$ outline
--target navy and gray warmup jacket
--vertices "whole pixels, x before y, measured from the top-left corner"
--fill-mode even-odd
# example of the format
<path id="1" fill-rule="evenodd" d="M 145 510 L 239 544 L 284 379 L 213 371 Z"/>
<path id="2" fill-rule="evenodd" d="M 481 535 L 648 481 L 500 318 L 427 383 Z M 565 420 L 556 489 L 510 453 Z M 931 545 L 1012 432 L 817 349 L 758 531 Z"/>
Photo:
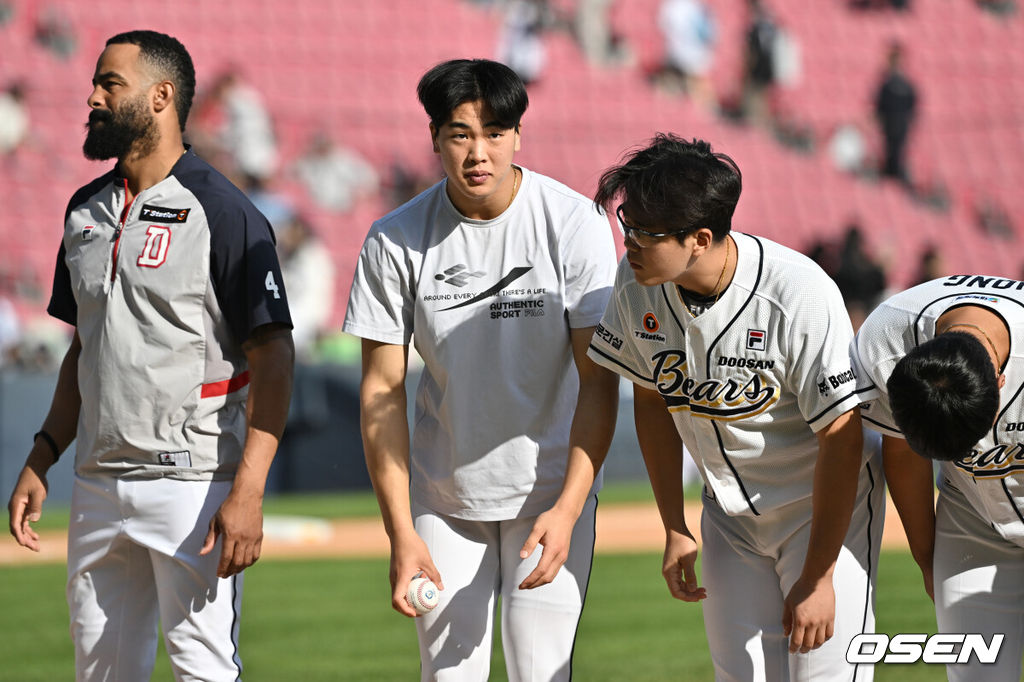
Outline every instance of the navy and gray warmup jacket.
<path id="1" fill-rule="evenodd" d="M 77 191 L 68 205 L 48 313 L 76 327 L 82 344 L 77 379 L 82 402 L 77 435 L 76 472 L 86 475 L 103 474 L 200 480 L 232 478 L 239 461 L 246 434 L 245 405 L 249 375 L 241 344 L 262 324 L 291 322 L 272 231 L 266 219 L 234 185 L 190 150 L 182 156 L 165 179 L 126 202 L 126 182 L 114 169 Z"/>

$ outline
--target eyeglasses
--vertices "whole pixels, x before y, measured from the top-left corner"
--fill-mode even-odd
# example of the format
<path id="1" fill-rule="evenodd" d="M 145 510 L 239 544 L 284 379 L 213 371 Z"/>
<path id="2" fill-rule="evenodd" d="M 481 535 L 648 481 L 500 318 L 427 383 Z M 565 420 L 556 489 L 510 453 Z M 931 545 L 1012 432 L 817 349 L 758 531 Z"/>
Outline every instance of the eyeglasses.
<path id="1" fill-rule="evenodd" d="M 637 246 L 641 248 L 647 248 L 653 246 L 665 237 L 682 234 L 684 230 L 673 231 L 669 232 L 653 232 L 629 225 L 626 220 L 623 214 L 623 203 L 616 208 L 616 214 L 620 231 L 625 238 L 629 239 Z"/>

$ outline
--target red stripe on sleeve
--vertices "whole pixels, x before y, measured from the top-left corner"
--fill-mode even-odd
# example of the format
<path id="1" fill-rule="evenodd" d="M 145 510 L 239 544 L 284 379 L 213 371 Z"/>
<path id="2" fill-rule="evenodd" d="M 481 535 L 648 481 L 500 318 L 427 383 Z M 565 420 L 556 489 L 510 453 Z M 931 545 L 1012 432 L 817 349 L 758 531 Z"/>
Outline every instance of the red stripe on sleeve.
<path id="1" fill-rule="evenodd" d="M 248 385 L 250 379 L 248 370 L 230 379 L 206 384 L 202 385 L 201 398 L 205 398 L 223 396 L 239 390 Z"/>

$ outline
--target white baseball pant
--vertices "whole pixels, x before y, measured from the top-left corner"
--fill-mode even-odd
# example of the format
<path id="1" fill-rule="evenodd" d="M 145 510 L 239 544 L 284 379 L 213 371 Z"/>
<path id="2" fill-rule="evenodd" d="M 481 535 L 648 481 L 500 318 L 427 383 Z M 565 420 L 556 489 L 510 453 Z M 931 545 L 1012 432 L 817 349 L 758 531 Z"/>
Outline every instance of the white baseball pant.
<path id="1" fill-rule="evenodd" d="M 156 650 L 158 621 L 162 625 L 165 646 L 177 681 L 239 681 L 241 665 L 237 646 L 243 575 L 221 580 L 216 575 L 220 554 L 220 541 L 209 555 L 198 556 L 211 519 L 231 489 L 231 481 L 186 481 L 163 479 L 76 478 L 73 486 L 69 532 L 67 597 L 75 652 L 76 680 L 145 680 L 151 677 Z"/>
<path id="2" fill-rule="evenodd" d="M 540 559 L 542 546 L 538 546 L 530 557 L 522 561 L 519 553 L 533 527 L 536 517 L 498 521 L 467 521 L 441 515 L 413 503 L 414 527 L 427 545 L 444 583 L 439 604 L 432 612 L 416 619 L 420 648 L 423 681 L 486 681 L 489 675 L 493 620 L 499 594 L 501 598 L 502 642 L 509 682 L 556 682 L 570 680 L 572 654 L 591 569 L 595 534 L 596 495 L 589 498 L 574 528 L 568 559 L 551 583 L 528 591 L 517 587 L 532 571 Z"/>
<path id="3" fill-rule="evenodd" d="M 981 663 L 974 654 L 968 662 L 947 665 L 947 677 L 952 682 L 973 682 L 977 680 L 1017 682 L 1021 677 L 1024 648 L 1024 548 L 1006 540 L 981 518 L 962 494 L 947 487 L 940 494 L 936 512 L 936 532 L 933 571 L 935 602 L 938 631 L 942 633 L 981 634 L 989 645 L 995 633 L 1005 634 L 996 662 Z M 953 649 L 959 653 L 959 645 Z"/>
<path id="4" fill-rule="evenodd" d="M 835 682 L 841 680 L 868 682 L 873 678 L 873 667 L 846 663 L 846 652 L 853 635 L 874 631 L 874 598 L 877 563 L 884 520 L 885 494 L 880 458 L 874 456 L 862 471 L 854 511 L 833 575 L 836 602 L 834 636 L 821 647 L 805 654 L 790 654 L 782 623 L 784 598 L 801 574 L 809 540 L 811 520 L 811 499 L 797 502 L 757 517 L 729 517 L 706 495 L 701 522 L 703 560 L 700 583 L 707 588 L 708 597 L 702 602 L 706 631 L 717 680 L 743 682 Z"/>

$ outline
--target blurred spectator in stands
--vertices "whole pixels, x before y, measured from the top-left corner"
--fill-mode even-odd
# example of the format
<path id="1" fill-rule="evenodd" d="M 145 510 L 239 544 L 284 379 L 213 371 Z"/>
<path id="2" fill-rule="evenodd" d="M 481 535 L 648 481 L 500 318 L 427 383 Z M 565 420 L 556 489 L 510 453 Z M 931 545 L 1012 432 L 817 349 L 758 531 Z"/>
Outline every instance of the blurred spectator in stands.
<path id="1" fill-rule="evenodd" d="M 844 298 L 855 331 L 878 302 L 887 285 L 884 269 L 865 251 L 861 229 L 855 221 L 847 227 L 838 256 L 838 266 L 832 276 Z"/>
<path id="2" fill-rule="evenodd" d="M 286 196 L 270 188 L 266 179 L 255 176 L 242 174 L 240 178 L 240 187 L 254 205 L 268 220 L 275 232 L 285 228 L 292 219 L 294 214 L 294 208 Z"/>
<path id="3" fill-rule="evenodd" d="M 327 324 L 333 312 L 335 287 L 335 269 L 330 253 L 307 220 L 296 214 L 286 227 L 278 232 L 277 248 L 286 289 L 293 326 L 292 334 L 298 359 L 313 360 L 318 340 L 327 331 Z"/>
<path id="4" fill-rule="evenodd" d="M 1016 0 L 976 0 L 977 7 L 1001 17 L 1006 17 L 1015 14 L 1017 10 L 1017 4 Z"/>
<path id="5" fill-rule="evenodd" d="M 841 171 L 856 175 L 864 175 L 868 170 L 867 158 L 868 154 L 867 141 L 859 126 L 851 122 L 843 122 L 838 125 L 830 136 L 828 144 L 828 153 L 835 167 Z"/>
<path id="6" fill-rule="evenodd" d="M 875 115 L 883 137 L 884 155 L 882 175 L 900 180 L 908 189 L 912 189 L 912 182 L 906 166 L 906 148 L 907 140 L 917 114 L 917 90 L 903 69 L 903 48 L 897 41 L 888 48 L 887 67 L 875 96 Z"/>
<path id="7" fill-rule="evenodd" d="M 899 11 L 906 11 L 910 9 L 910 0 L 850 0 L 849 6 L 854 9 L 883 9 L 890 8 Z"/>
<path id="8" fill-rule="evenodd" d="M 655 85 L 672 92 L 683 92 L 705 108 L 716 109 L 715 94 L 708 75 L 713 61 L 717 35 L 716 21 L 708 6 L 699 0 L 662 0 L 659 11 L 658 24 L 664 40 L 664 57 L 659 69 L 651 76 Z"/>
<path id="9" fill-rule="evenodd" d="M 321 130 L 311 136 L 306 150 L 293 166 L 293 171 L 317 205 L 330 211 L 343 212 L 350 210 L 355 201 L 364 196 L 372 195 L 378 191 L 380 182 L 379 176 L 373 166 L 355 151 L 336 143 L 328 132 Z"/>
<path id="10" fill-rule="evenodd" d="M 609 15 L 612 7 L 616 0 L 579 0 L 576 8 L 575 23 L 575 35 L 582 51 L 587 59 L 593 64 L 600 66 L 618 65 L 627 63 L 632 59 L 630 51 L 621 38 L 610 26 Z"/>
<path id="11" fill-rule="evenodd" d="M 943 259 L 941 253 L 936 245 L 929 243 L 922 252 L 919 258 L 918 265 L 913 277 L 912 286 L 940 278 L 949 274 Z"/>
<path id="12" fill-rule="evenodd" d="M 773 119 L 771 101 L 776 80 L 775 67 L 775 45 L 779 32 L 778 24 L 760 0 L 748 0 L 748 16 L 745 34 L 745 50 L 743 80 L 743 116 L 745 120 L 760 125 L 771 125 Z"/>
<path id="13" fill-rule="evenodd" d="M 1003 239 L 1012 239 L 1015 233 L 1013 221 L 1005 207 L 995 198 L 989 196 L 981 199 L 974 206 L 975 215 L 978 225 L 987 236 Z"/>
<path id="14" fill-rule="evenodd" d="M 0 290 L 0 367 L 12 364 L 16 357 L 16 352 L 21 340 L 21 326 L 18 315 L 12 300 L 5 291 Z"/>
<path id="15" fill-rule="evenodd" d="M 22 83 L 14 81 L 0 95 L 0 154 L 5 156 L 14 153 L 27 139 L 29 131 L 29 116 L 25 98 L 25 91 Z"/>
<path id="16" fill-rule="evenodd" d="M 545 66 L 547 57 L 543 37 L 544 32 L 556 23 L 554 14 L 547 0 L 510 0 L 506 8 L 498 45 L 498 59 L 516 72 L 527 86 L 537 81 L 541 76 Z"/>
<path id="17" fill-rule="evenodd" d="M 391 208 L 399 207 L 436 183 L 436 178 L 432 175 L 427 175 L 420 173 L 400 158 L 396 157 L 392 162 L 389 168 L 389 178 L 386 184 L 387 188 L 387 200 Z"/>
<path id="18" fill-rule="evenodd" d="M 66 326 L 45 315 L 39 315 L 23 321 L 19 343 L 10 352 L 14 366 L 27 371 L 56 373 L 71 341 L 71 336 Z"/>
<path id="19" fill-rule="evenodd" d="M 61 59 L 68 59 L 75 51 L 77 47 L 77 41 L 72 24 L 66 15 L 60 8 L 51 5 L 45 8 L 39 15 L 35 23 L 34 36 L 35 41 Z"/>
<path id="20" fill-rule="evenodd" d="M 209 91 L 197 101 L 194 127 L 190 134 L 190 140 L 205 157 L 222 172 L 230 176 L 241 174 L 267 179 L 276 172 L 278 165 L 278 148 L 271 117 L 259 92 L 244 81 L 236 68 L 230 67 L 217 78 Z"/>

